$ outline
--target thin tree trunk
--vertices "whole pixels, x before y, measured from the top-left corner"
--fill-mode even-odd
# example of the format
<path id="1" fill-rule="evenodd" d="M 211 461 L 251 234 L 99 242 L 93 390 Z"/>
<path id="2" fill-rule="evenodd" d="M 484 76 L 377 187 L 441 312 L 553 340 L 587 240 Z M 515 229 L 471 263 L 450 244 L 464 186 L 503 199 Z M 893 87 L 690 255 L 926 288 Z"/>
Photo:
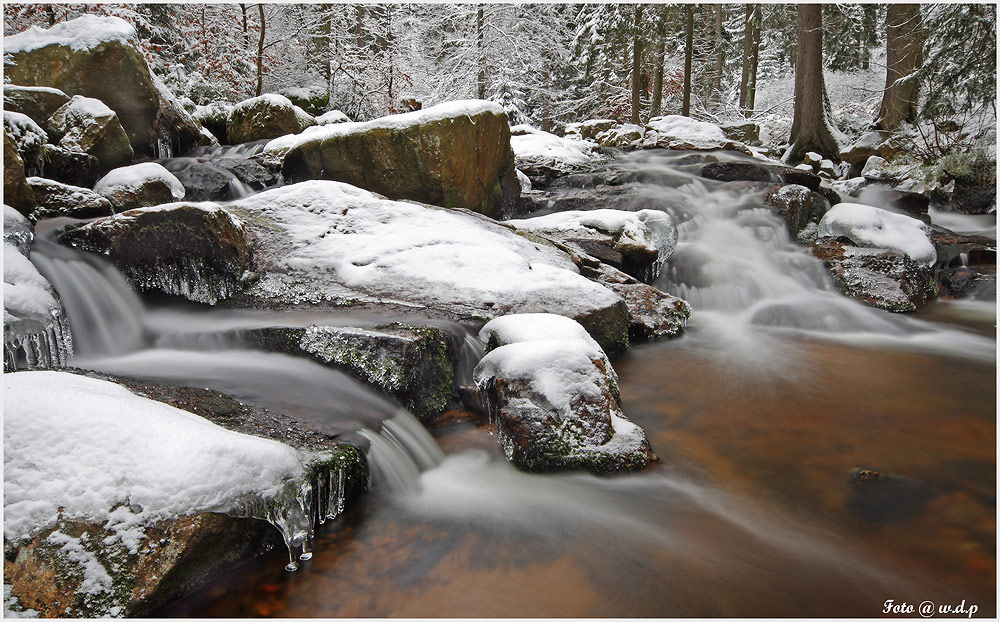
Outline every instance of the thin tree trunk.
<path id="1" fill-rule="evenodd" d="M 822 4 L 798 4 L 797 9 L 797 47 L 794 92 L 794 114 L 789 141 L 791 145 L 783 158 L 786 163 L 793 163 L 801 160 L 806 152 L 814 151 L 838 161 L 839 147 L 833 135 L 824 104 L 824 83 L 822 61 Z"/>
<path id="2" fill-rule="evenodd" d="M 685 46 L 684 77 L 682 111 L 682 116 L 690 116 L 690 105 L 692 81 L 693 47 L 694 15 L 693 6 L 689 3 L 686 8 L 686 41 Z"/>
<path id="3" fill-rule="evenodd" d="M 919 85 L 913 74 L 922 66 L 922 43 L 920 7 L 915 4 L 889 4 L 886 16 L 886 38 L 887 64 L 885 86 L 877 123 L 884 130 L 895 130 L 902 122 L 911 122 L 916 119 L 917 111 L 916 107 Z"/>
<path id="4" fill-rule="evenodd" d="M 260 31 L 258 41 L 256 61 L 256 84 L 255 95 L 260 96 L 263 91 L 263 56 L 265 37 L 265 32 L 266 28 L 264 7 L 262 3 L 258 3 L 258 9 L 260 24 Z"/>
<path id="5" fill-rule="evenodd" d="M 386 11 L 386 52 L 388 55 L 388 92 L 387 96 L 390 107 L 395 108 L 395 102 L 393 90 L 394 82 L 394 63 L 393 44 L 392 21 L 392 15 L 393 5 L 385 5 Z"/>
<path id="6" fill-rule="evenodd" d="M 715 7 L 715 63 L 712 81 L 712 95 L 715 100 L 721 104 L 722 99 L 721 86 L 724 62 L 722 46 L 723 18 L 723 5 L 718 3 Z"/>
<path id="7" fill-rule="evenodd" d="M 633 35 L 631 81 L 632 81 L 631 104 L 631 122 L 634 124 L 640 124 L 641 92 L 641 25 L 643 5 L 636 5 L 635 14 L 635 19 Z"/>
<path id="8" fill-rule="evenodd" d="M 665 43 L 663 33 L 659 33 L 657 39 L 654 55 L 654 71 L 652 87 L 652 98 L 650 114 L 650 118 L 661 115 L 661 111 L 663 88 L 664 66 Z"/>
<path id="9" fill-rule="evenodd" d="M 759 52 L 761 37 L 761 5 L 755 4 L 753 8 L 751 21 L 752 25 L 752 41 L 750 59 L 750 68 L 748 78 L 746 109 L 748 116 L 752 115 L 755 109 L 755 102 L 758 72 Z"/>
<path id="10" fill-rule="evenodd" d="M 477 10 L 476 24 L 477 42 L 477 63 L 478 67 L 477 80 L 477 99 L 485 99 L 486 93 L 486 72 L 485 61 L 484 38 L 484 8 L 482 4 L 479 4 Z"/>
<path id="11" fill-rule="evenodd" d="M 242 28 L 244 40 L 244 49 L 250 49 L 250 43 L 247 18 L 247 7 L 245 3 L 240 3 L 239 5 L 241 9 L 242 15 Z"/>
<path id="12" fill-rule="evenodd" d="M 356 36 L 357 46 L 359 50 L 363 48 L 365 43 L 364 21 L 365 17 L 365 6 L 360 4 L 356 6 Z"/>

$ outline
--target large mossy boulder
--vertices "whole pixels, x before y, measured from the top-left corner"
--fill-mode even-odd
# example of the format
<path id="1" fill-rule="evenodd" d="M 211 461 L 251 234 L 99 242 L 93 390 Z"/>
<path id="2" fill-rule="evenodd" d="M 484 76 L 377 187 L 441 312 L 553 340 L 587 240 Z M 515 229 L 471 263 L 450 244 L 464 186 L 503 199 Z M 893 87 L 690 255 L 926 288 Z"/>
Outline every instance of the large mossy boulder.
<path id="1" fill-rule="evenodd" d="M 60 138 L 58 146 L 71 152 L 85 153 L 95 157 L 101 170 L 105 171 L 131 163 L 134 153 L 132 147 L 116 113 L 99 100 L 77 95 L 54 113 L 49 120 L 50 127 Z"/>
<path id="2" fill-rule="evenodd" d="M 26 216 L 30 214 L 35 205 L 33 192 L 27 183 L 24 164 L 18 152 L 16 141 L 4 130 L 3 180 L 4 184 L 4 203 L 11 206 Z"/>
<path id="3" fill-rule="evenodd" d="M 392 199 L 408 199 L 449 208 L 464 208 L 495 217 L 504 209 L 502 181 L 507 176 L 515 183 L 510 188 L 517 190 L 507 115 L 499 105 L 483 101 L 460 101 L 443 104 L 419 111 L 387 117 L 364 123 L 344 123 L 326 126 L 289 150 L 284 159 L 282 172 L 288 181 L 323 179 L 340 181 L 376 192 Z"/>
<path id="4" fill-rule="evenodd" d="M 547 314 L 521 314 L 498 318 L 485 325 L 480 334 L 487 347 L 487 353 L 475 369 L 474 377 L 490 420 L 488 425 L 496 427 L 498 441 L 507 459 L 521 469 L 531 471 L 579 469 L 601 474 L 640 469 L 656 460 L 642 429 L 628 421 L 620 409 L 617 376 L 603 351 L 580 325 L 568 318 Z"/>
<path id="5" fill-rule="evenodd" d="M 5 67 L 6 76 L 15 84 L 30 86 L 44 86 L 56 88 L 70 96 L 82 95 L 102 101 L 117 114 L 132 146 L 139 153 L 151 155 L 155 136 L 153 130 L 159 103 L 157 90 L 147 64 L 138 47 L 135 28 L 120 18 L 85 15 L 73 20 L 56 24 L 49 29 L 33 27 L 22 33 L 5 37 L 4 50 L 13 62 Z"/>
<path id="6" fill-rule="evenodd" d="M 285 96 L 274 94 L 265 94 L 239 103 L 230 110 L 226 123 L 226 135 L 223 139 L 235 144 L 274 138 L 288 134 L 295 134 L 315 124 L 315 120 L 309 115 L 295 105 Z"/>
<path id="7" fill-rule="evenodd" d="M 550 312 L 574 318 L 585 326 L 606 351 L 620 351 L 628 346 L 628 317 L 622 298 L 582 275 L 569 254 L 548 240 L 530 239 L 505 225 L 477 213 L 403 201 L 391 201 L 367 191 L 338 182 L 315 180 L 272 189 L 226 206 L 246 220 L 258 239 L 255 270 L 260 276 L 246 291 L 247 304 L 287 305 L 305 302 L 328 305 L 403 304 L 460 321 L 487 321 L 501 315 L 522 312 Z"/>
<path id="8" fill-rule="evenodd" d="M 175 204 L 130 210 L 65 232 L 58 240 L 62 243 L 107 256 L 136 287 L 144 291 L 184 297 L 193 301 L 213 304 L 234 294 L 240 287 L 244 272 L 250 267 L 252 250 L 244 224 L 216 204 Z"/>
<path id="9" fill-rule="evenodd" d="M 200 128 L 189 115 L 184 115 L 168 106 L 170 98 L 152 74 L 140 48 L 135 28 L 121 18 L 84 15 L 75 19 L 58 23 L 47 30 L 34 26 L 24 32 L 4 37 L 4 53 L 9 62 L 5 64 L 5 77 L 13 84 L 31 87 L 52 87 L 70 96 L 81 95 L 102 101 L 116 113 L 136 155 L 157 158 L 163 150 L 158 143 L 168 141 L 182 151 L 192 144 L 207 144 Z"/>

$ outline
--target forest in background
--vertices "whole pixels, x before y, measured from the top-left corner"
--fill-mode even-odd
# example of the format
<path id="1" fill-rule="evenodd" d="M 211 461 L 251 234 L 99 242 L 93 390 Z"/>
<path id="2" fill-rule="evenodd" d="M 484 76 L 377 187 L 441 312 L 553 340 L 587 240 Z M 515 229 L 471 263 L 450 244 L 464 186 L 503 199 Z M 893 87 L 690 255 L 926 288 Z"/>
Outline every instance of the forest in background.
<path id="1" fill-rule="evenodd" d="M 495 100 L 507 110 L 512 124 L 527 123 L 558 133 L 566 123 L 597 117 L 640 123 L 661 114 L 679 113 L 718 123 L 747 118 L 761 125 L 762 141 L 776 145 L 787 142 L 793 115 L 793 86 L 799 36 L 796 4 L 268 4 L 224 3 L 212 4 L 5 4 L 4 34 L 19 32 L 34 24 L 45 27 L 87 13 L 119 16 L 136 26 L 150 67 L 178 96 L 200 106 L 221 101 L 236 102 L 263 92 L 279 92 L 307 104 L 312 114 L 337 109 L 360 121 L 449 100 L 472 98 Z M 873 127 L 896 132 L 908 151 L 927 165 L 946 155 L 986 149 L 995 143 L 996 7 L 992 4 L 827 4 L 822 6 L 822 85 L 824 112 L 840 142 L 849 142 Z M 887 114 L 884 92 L 890 82 L 896 102 Z M 897 78 L 886 82 L 886 65 L 896 68 Z"/>

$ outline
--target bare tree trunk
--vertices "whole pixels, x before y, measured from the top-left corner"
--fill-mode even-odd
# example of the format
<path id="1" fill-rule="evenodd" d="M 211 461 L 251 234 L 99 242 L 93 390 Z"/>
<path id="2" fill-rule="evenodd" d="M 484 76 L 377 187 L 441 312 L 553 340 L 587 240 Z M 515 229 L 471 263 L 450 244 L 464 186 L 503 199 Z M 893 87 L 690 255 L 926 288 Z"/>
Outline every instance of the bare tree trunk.
<path id="1" fill-rule="evenodd" d="M 665 50 L 664 35 L 658 34 L 654 55 L 654 71 L 652 87 L 652 100 L 651 104 L 650 117 L 655 117 L 661 115 L 661 110 L 663 89 L 664 59 Z"/>
<path id="2" fill-rule="evenodd" d="M 364 47 L 365 41 L 365 31 L 364 27 L 365 11 L 364 5 L 358 4 L 356 7 L 356 29 L 355 36 L 356 34 L 357 47 L 360 49 Z"/>
<path id="3" fill-rule="evenodd" d="M 258 42 L 256 61 L 256 83 L 255 96 L 261 96 L 263 89 L 262 85 L 263 75 L 263 56 L 265 37 L 266 23 L 263 3 L 258 3 L 258 9 L 260 24 L 260 30 Z"/>
<path id="4" fill-rule="evenodd" d="M 739 105 L 745 117 L 749 118 L 753 113 L 755 106 L 755 101 L 758 61 L 759 57 L 761 10 L 758 4 L 747 4 L 745 11 L 744 48 Z"/>
<path id="5" fill-rule="evenodd" d="M 715 100 L 721 104 L 722 100 L 721 84 L 722 78 L 724 61 L 722 49 L 723 15 L 723 4 L 715 4 L 715 28 L 714 32 L 715 54 L 715 63 L 712 80 L 712 95 Z"/>
<path id="6" fill-rule="evenodd" d="M 633 35 L 631 79 L 632 83 L 631 100 L 631 122 L 634 124 L 640 124 L 641 92 L 641 25 L 643 5 L 636 5 L 635 12 L 635 18 Z"/>
<path id="7" fill-rule="evenodd" d="M 806 152 L 811 150 L 839 161 L 839 147 L 833 135 L 824 104 L 824 83 L 822 61 L 822 4 L 798 4 L 797 9 L 797 48 L 794 93 L 794 114 L 789 141 L 791 145 L 783 158 L 785 162 L 792 163 L 801 160 Z"/>
<path id="8" fill-rule="evenodd" d="M 694 16 L 693 5 L 689 4 L 686 7 L 686 41 L 685 46 L 684 77 L 682 111 L 682 116 L 690 116 L 690 105 L 692 82 L 693 46 Z"/>
<path id="9" fill-rule="evenodd" d="M 240 3 L 239 5 L 241 9 L 242 15 L 242 26 L 244 41 L 244 49 L 250 49 L 250 43 L 247 18 L 247 7 L 245 3 Z"/>
<path id="10" fill-rule="evenodd" d="M 485 61 L 484 38 L 484 8 L 482 4 L 479 4 L 477 10 L 476 24 L 477 42 L 477 62 L 478 66 L 477 83 L 477 99 L 485 99 L 486 93 L 486 72 Z"/>
<path id="11" fill-rule="evenodd" d="M 919 85 L 913 74 L 922 66 L 922 26 L 919 4 L 889 4 L 886 16 L 886 39 L 887 63 L 885 87 L 878 117 L 877 125 L 886 130 L 896 129 L 901 123 L 915 121 L 917 113 L 916 105 L 918 96 Z"/>

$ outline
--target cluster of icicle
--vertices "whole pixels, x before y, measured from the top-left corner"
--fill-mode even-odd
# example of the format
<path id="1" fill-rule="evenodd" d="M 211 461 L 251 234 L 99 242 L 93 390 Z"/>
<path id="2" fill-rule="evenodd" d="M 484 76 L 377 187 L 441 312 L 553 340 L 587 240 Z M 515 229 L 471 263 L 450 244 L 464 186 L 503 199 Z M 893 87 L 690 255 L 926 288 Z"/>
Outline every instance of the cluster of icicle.
<path id="1" fill-rule="evenodd" d="M 334 519 L 345 510 L 346 478 L 344 467 L 326 464 L 315 468 L 312 476 L 308 481 L 291 482 L 275 497 L 265 499 L 259 496 L 244 499 L 225 512 L 232 516 L 265 520 L 277 528 L 281 533 L 289 554 L 289 564 L 284 568 L 288 571 L 297 571 L 300 561 L 306 561 L 312 558 L 312 541 L 318 526 Z"/>
<path id="2" fill-rule="evenodd" d="M 68 320 L 60 309 L 52 309 L 52 320 L 44 325 L 38 324 L 36 329 L 32 330 L 22 325 L 30 322 L 15 322 L 13 328 L 9 325 L 5 326 L 4 345 L 4 372 L 10 372 L 22 367 L 30 370 L 41 369 L 51 369 L 65 366 L 73 351 L 73 344 Z M 31 321 L 32 326 L 38 323 Z"/>

